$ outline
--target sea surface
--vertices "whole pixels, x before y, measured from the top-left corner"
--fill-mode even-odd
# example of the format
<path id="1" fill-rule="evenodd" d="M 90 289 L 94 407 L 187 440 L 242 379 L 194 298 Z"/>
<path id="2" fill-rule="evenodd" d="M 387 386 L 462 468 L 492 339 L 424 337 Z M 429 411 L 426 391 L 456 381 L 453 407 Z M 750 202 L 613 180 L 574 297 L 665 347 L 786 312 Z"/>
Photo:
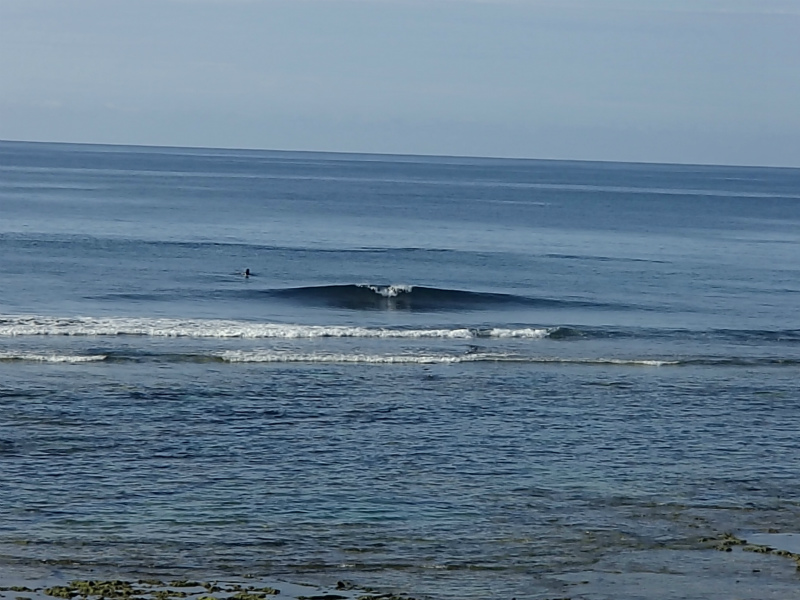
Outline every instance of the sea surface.
<path id="1" fill-rule="evenodd" d="M 208 577 L 279 575 L 299 582 L 344 580 L 441 599 L 578 597 L 573 579 L 589 579 L 615 556 L 641 557 L 634 570 L 663 571 L 673 555 L 716 565 L 727 558 L 704 542 L 726 532 L 798 532 L 800 518 L 800 169 L 786 169 L 134 147 L 2 142 L 0 146 L 0 567 L 49 564 L 68 572 L 203 574 Z"/>

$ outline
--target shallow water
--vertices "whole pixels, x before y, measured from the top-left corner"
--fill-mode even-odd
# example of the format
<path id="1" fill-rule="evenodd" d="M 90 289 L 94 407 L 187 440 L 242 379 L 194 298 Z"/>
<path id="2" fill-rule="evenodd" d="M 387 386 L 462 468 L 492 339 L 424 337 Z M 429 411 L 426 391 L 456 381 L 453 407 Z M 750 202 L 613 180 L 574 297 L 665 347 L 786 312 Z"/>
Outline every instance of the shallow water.
<path id="1" fill-rule="evenodd" d="M 602 565 L 627 552 L 707 556 L 702 538 L 736 530 L 793 532 L 798 516 L 800 323 L 797 318 L 800 235 L 800 170 L 401 157 L 0 143 L 0 506 L 0 561 L 127 573 L 158 571 L 352 581 L 443 598 L 542 597 L 569 591 L 571 574 L 602 572 Z"/>

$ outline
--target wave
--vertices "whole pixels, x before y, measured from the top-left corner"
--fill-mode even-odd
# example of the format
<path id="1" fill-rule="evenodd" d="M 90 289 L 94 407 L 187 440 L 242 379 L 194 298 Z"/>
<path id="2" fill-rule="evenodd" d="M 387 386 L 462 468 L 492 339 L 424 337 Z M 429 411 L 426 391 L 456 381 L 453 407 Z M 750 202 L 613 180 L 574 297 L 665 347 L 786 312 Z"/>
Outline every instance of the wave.
<path id="1" fill-rule="evenodd" d="M 327 363 L 394 364 L 452 364 L 485 362 L 508 363 L 553 364 L 617 365 L 638 366 L 655 366 L 678 365 L 680 361 L 671 361 L 647 359 L 563 358 L 533 357 L 512 354 L 472 351 L 462 354 L 404 354 L 394 355 L 350 353 L 300 353 L 265 351 L 227 351 L 219 355 L 223 361 L 234 363 Z"/>
<path id="2" fill-rule="evenodd" d="M 254 293 L 285 300 L 330 307 L 357 310 L 385 310 L 432 311 L 498 309 L 504 307 L 522 306 L 548 308 L 587 307 L 602 308 L 609 305 L 579 300 L 540 298 L 509 294 L 482 292 L 412 285 L 384 285 L 363 283 L 299 287 L 258 291 Z"/>
<path id="3" fill-rule="evenodd" d="M 367 338 L 412 339 L 438 338 L 443 339 L 515 338 L 526 339 L 541 339 L 557 333 L 558 328 L 539 328 L 531 327 L 509 328 L 472 328 L 462 327 L 417 329 L 260 323 L 252 323 L 241 321 L 128 318 L 56 317 L 32 316 L 0 316 L 0 336 L 135 336 L 197 338 L 292 339 L 315 338 Z"/>
<path id="4" fill-rule="evenodd" d="M 58 363 L 82 363 L 103 361 L 107 359 L 107 355 L 68 355 L 22 352 L 18 353 L 12 352 L 0 352 L 0 362 L 35 362 Z"/>
<path id="5" fill-rule="evenodd" d="M 309 339 L 320 338 L 411 339 L 447 339 L 460 340 L 503 339 L 571 341 L 640 339 L 657 340 L 715 340 L 740 344 L 778 344 L 791 346 L 800 343 L 800 330 L 748 330 L 718 329 L 704 330 L 570 326 L 539 327 L 535 326 L 476 327 L 458 326 L 417 328 L 401 327 L 377 327 L 334 325 L 307 325 L 211 319 L 137 318 L 113 317 L 58 317 L 34 315 L 0 315 L 0 337 L 35 336 L 113 337 L 126 336 L 173 338 Z M 403 295 L 402 286 L 389 286 L 376 292 L 369 290 L 369 294 Z"/>
<path id="6" fill-rule="evenodd" d="M 474 363 L 517 363 L 543 365 L 573 365 L 596 366 L 645 367 L 679 367 L 700 366 L 723 367 L 777 367 L 784 366 L 793 367 L 800 366 L 800 359 L 784 357 L 750 358 L 736 357 L 707 358 L 703 357 L 674 359 L 658 358 L 557 357 L 535 356 L 498 352 L 483 352 L 472 349 L 465 353 L 415 354 L 316 353 L 306 353 L 271 351 L 227 351 L 217 355 L 223 362 L 238 363 L 314 363 L 405 364 L 451 364 Z"/>
<path id="7" fill-rule="evenodd" d="M 15 353 L 11 352 L 0 353 L 0 362 L 86 363 L 103 361 L 111 363 L 140 362 L 148 360 L 160 362 L 191 363 L 219 362 L 224 363 L 323 363 L 346 364 L 449 364 L 494 362 L 499 363 L 568 364 L 636 366 L 655 366 L 676 365 L 680 362 L 650 359 L 562 358 L 534 357 L 503 353 L 477 351 L 473 348 L 464 353 L 378 354 L 354 353 L 307 353 L 266 350 L 246 351 L 229 351 L 207 354 L 157 354 L 118 352 L 110 351 L 106 354 L 76 355 L 41 354 L 26 352 Z"/>
<path id="8" fill-rule="evenodd" d="M 257 350 L 232 350 L 201 353 L 178 353 L 144 352 L 127 349 L 108 350 L 101 354 L 63 354 L 21 351 L 0 353 L 0 362 L 24 362 L 80 364 L 101 362 L 110 364 L 119 363 L 224 363 L 232 364 L 243 363 L 275 364 L 279 363 L 389 365 L 447 365 L 479 363 L 612 367 L 721 367 L 725 368 L 784 367 L 796 368 L 800 366 L 800 357 L 694 357 L 672 358 L 640 357 L 573 357 L 539 356 L 499 351 L 486 351 L 471 345 L 465 352 L 446 352 L 426 351 L 394 353 L 336 352 L 301 352 L 271 349 Z"/>

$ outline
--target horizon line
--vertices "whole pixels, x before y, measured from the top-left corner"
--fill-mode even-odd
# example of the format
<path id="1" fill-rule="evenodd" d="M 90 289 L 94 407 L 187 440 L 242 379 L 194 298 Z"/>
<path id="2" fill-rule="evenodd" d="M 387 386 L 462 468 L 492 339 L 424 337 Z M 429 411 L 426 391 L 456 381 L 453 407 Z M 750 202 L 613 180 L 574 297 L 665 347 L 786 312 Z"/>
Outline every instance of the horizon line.
<path id="1" fill-rule="evenodd" d="M 57 141 L 0 139 L 1 144 L 28 144 L 90 146 L 102 147 L 183 150 L 202 150 L 265 152 L 308 154 L 329 154 L 349 156 L 368 156 L 400 158 L 475 160 L 498 161 L 527 161 L 573 163 L 625 164 L 638 165 L 652 165 L 694 167 L 753 168 L 799 170 L 800 166 L 736 163 L 665 162 L 642 160 L 614 160 L 567 158 L 546 158 L 523 156 L 493 156 L 409 153 L 376 152 L 297 149 L 284 149 L 257 147 L 211 146 L 186 146 L 163 144 Z"/>

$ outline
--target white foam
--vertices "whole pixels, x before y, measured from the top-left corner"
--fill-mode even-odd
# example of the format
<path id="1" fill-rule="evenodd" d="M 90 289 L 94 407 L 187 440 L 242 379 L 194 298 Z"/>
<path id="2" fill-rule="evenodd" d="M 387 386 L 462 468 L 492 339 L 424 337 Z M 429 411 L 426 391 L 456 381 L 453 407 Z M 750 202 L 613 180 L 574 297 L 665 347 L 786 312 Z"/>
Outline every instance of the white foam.
<path id="1" fill-rule="evenodd" d="M 555 330 L 551 328 L 527 328 L 515 329 L 493 328 L 486 331 L 489 338 L 517 338 L 540 339 L 545 338 Z"/>
<path id="2" fill-rule="evenodd" d="M 599 359 L 591 361 L 597 364 L 630 365 L 628 366 L 652 366 L 656 367 L 680 365 L 680 361 L 675 361 L 648 359 Z"/>
<path id="3" fill-rule="evenodd" d="M 88 317 L 66 318 L 31 316 L 2 316 L 0 320 L 0 336 L 118 336 L 122 335 L 164 337 L 213 338 L 246 338 L 250 339 L 271 338 L 293 339 L 310 338 L 384 338 L 403 339 L 426 338 L 455 339 L 470 339 L 483 337 L 540 339 L 546 337 L 553 329 L 536 329 L 532 328 L 510 329 L 497 328 L 484 330 L 465 328 L 398 329 L 343 326 L 297 325 L 217 320 L 145 319 L 137 318 L 94 318 Z"/>
<path id="4" fill-rule="evenodd" d="M 677 365 L 678 361 L 664 361 L 645 359 L 568 358 L 540 357 L 521 356 L 517 354 L 482 352 L 472 352 L 464 354 L 395 354 L 331 353 L 304 353 L 267 350 L 257 350 L 255 351 L 225 351 L 216 356 L 230 363 L 321 363 L 402 364 L 453 364 L 483 362 L 504 362 L 542 364 L 570 364 L 587 365 L 652 366 Z"/>
<path id="5" fill-rule="evenodd" d="M 397 285 L 379 286 L 367 284 L 360 284 L 358 287 L 366 288 L 384 297 L 388 298 L 395 297 L 402 293 L 409 293 L 413 290 L 413 286 L 409 285 Z"/>
<path id="6" fill-rule="evenodd" d="M 529 359 L 530 362 L 545 363 L 555 363 L 585 365 L 596 365 L 600 366 L 607 365 L 632 366 L 642 366 L 655 367 L 680 365 L 681 361 L 673 361 L 650 359 L 633 359 L 601 358 L 546 358 L 539 357 Z"/>
<path id="7" fill-rule="evenodd" d="M 48 354 L 26 353 L 2 352 L 0 355 L 0 360 L 9 361 L 25 361 L 38 362 L 61 363 L 81 363 L 102 361 L 106 359 L 107 355 L 66 355 Z"/>
<path id="8" fill-rule="evenodd" d="M 462 355 L 444 355 L 428 354 L 406 355 L 383 355 L 355 353 L 351 354 L 337 353 L 302 353 L 263 351 L 227 351 L 219 355 L 224 361 L 236 363 L 329 363 L 406 364 L 449 364 L 487 360 L 486 356 L 474 354 Z"/>

